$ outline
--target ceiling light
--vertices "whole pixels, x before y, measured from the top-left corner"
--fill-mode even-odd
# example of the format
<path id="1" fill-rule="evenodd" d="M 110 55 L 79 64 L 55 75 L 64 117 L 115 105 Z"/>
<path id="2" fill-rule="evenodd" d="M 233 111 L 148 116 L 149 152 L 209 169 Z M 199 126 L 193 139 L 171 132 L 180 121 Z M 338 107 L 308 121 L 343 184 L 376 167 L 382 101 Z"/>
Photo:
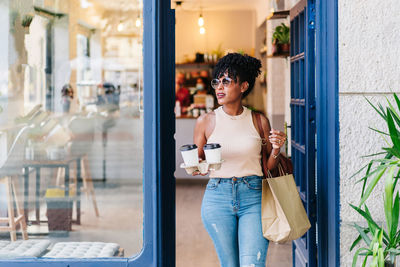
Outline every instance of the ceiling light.
<path id="1" fill-rule="evenodd" d="M 204 20 L 202 15 L 201 12 L 198 20 L 198 24 L 200 27 L 204 25 Z"/>
<path id="2" fill-rule="evenodd" d="M 87 0 L 80 0 L 81 8 L 85 9 L 90 7 L 94 4 L 91 3 Z"/>
<path id="3" fill-rule="evenodd" d="M 135 23 L 135 24 L 138 29 L 141 25 L 141 21 L 139 16 L 138 16 Z"/>
<path id="4" fill-rule="evenodd" d="M 200 27 L 200 34 L 205 34 L 205 28 L 204 27 Z"/>
<path id="5" fill-rule="evenodd" d="M 119 32 L 123 31 L 124 26 L 123 25 L 121 20 L 117 27 L 117 29 Z"/>

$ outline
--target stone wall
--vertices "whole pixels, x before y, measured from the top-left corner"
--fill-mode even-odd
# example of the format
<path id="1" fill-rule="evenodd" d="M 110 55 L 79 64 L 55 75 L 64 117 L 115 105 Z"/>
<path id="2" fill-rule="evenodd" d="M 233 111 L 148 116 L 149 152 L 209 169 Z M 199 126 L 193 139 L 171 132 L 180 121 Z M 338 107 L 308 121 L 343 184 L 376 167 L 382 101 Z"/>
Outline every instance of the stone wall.
<path id="1" fill-rule="evenodd" d="M 349 178 L 369 160 L 361 159 L 361 156 L 377 152 L 384 144 L 383 138 L 367 127 L 371 127 L 386 130 L 384 122 L 368 103 L 365 97 L 375 104 L 379 102 L 386 106 L 386 96 L 393 100 L 390 96 L 393 92 L 400 92 L 400 51 L 399 47 L 400 37 L 400 23 L 398 14 L 400 14 L 400 2 L 393 0 L 384 1 L 374 0 L 367 1 L 357 0 L 339 0 L 338 20 L 339 44 L 339 109 L 340 131 L 340 196 L 341 240 L 340 244 L 341 266 L 350 266 L 354 252 L 348 251 L 357 234 L 352 224 L 364 221 L 349 207 L 348 203 L 358 203 L 361 191 L 361 184 L 355 184 L 356 179 L 361 177 Z M 382 195 L 383 191 L 383 185 L 381 180 L 367 204 L 373 214 L 378 221 L 384 222 Z"/>

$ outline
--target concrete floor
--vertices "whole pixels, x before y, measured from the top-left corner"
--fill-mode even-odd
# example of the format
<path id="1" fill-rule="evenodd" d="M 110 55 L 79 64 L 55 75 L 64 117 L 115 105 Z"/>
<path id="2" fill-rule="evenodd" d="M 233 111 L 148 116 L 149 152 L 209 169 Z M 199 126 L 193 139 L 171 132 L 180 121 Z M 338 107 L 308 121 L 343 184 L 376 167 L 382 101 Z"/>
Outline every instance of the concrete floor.
<path id="1" fill-rule="evenodd" d="M 190 181 L 177 179 L 176 194 L 176 267 L 219 267 L 218 259 L 211 240 L 205 230 L 201 221 L 200 212 L 201 203 L 205 187 L 206 180 L 194 180 Z M 292 267 L 291 243 L 279 244 L 275 244 L 271 242 L 268 250 L 267 261 L 267 266 L 280 267 Z"/>
<path id="2" fill-rule="evenodd" d="M 32 234 L 32 232 L 41 231 L 47 232 L 47 225 L 43 224 L 40 228 L 33 225 L 29 227 L 30 239 L 50 239 L 53 244 L 62 241 L 91 241 L 114 242 L 124 248 L 126 257 L 132 256 L 140 252 L 142 245 L 143 202 L 142 185 L 132 180 L 111 180 L 104 183 L 95 183 L 95 189 L 100 213 L 100 217 L 96 217 L 91 203 L 83 194 L 82 199 L 82 225 L 73 224 L 73 230 L 65 236 L 43 235 Z M 177 179 L 176 194 L 176 267 L 218 267 L 219 263 L 211 240 L 203 227 L 200 216 L 201 203 L 207 180 L 185 180 Z M 267 259 L 267 266 L 292 267 L 291 243 L 281 244 L 270 243 Z M 41 211 L 42 219 L 46 219 L 44 202 Z M 0 239 L 9 240 L 9 234 L 3 233 Z M 32 210 L 30 216 L 34 215 Z"/>

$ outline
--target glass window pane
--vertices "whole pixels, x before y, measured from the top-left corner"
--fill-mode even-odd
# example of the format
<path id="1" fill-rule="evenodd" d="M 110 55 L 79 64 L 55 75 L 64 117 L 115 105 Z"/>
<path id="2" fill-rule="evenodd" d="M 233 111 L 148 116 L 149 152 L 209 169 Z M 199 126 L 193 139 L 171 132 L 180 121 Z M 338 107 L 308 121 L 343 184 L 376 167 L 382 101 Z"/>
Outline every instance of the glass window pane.
<path id="1" fill-rule="evenodd" d="M 78 252 L 74 255 L 71 251 L 60 256 L 81 257 L 94 257 L 121 256 L 130 257 L 141 252 L 143 240 L 143 121 L 142 38 L 143 34 L 142 11 L 143 5 L 142 0 L 113 1 L 104 0 L 0 0 L 0 49 L 0 218 L 0 237 L 0 241 L 28 240 L 45 241 L 36 256 L 40 257 L 61 242 L 68 246 L 73 242 L 104 242 L 108 249 L 106 254 Z"/>

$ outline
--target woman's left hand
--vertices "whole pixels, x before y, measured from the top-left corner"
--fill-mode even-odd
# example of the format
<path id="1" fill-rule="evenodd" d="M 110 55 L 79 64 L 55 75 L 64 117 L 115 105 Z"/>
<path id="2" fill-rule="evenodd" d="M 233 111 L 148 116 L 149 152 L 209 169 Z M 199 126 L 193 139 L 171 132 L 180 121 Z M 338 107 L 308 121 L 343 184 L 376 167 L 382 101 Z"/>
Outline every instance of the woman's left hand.
<path id="1" fill-rule="evenodd" d="M 286 134 L 277 130 L 273 129 L 271 129 L 270 133 L 272 134 L 269 136 L 269 140 L 272 145 L 272 148 L 275 149 L 279 149 L 285 144 L 286 138 Z"/>

